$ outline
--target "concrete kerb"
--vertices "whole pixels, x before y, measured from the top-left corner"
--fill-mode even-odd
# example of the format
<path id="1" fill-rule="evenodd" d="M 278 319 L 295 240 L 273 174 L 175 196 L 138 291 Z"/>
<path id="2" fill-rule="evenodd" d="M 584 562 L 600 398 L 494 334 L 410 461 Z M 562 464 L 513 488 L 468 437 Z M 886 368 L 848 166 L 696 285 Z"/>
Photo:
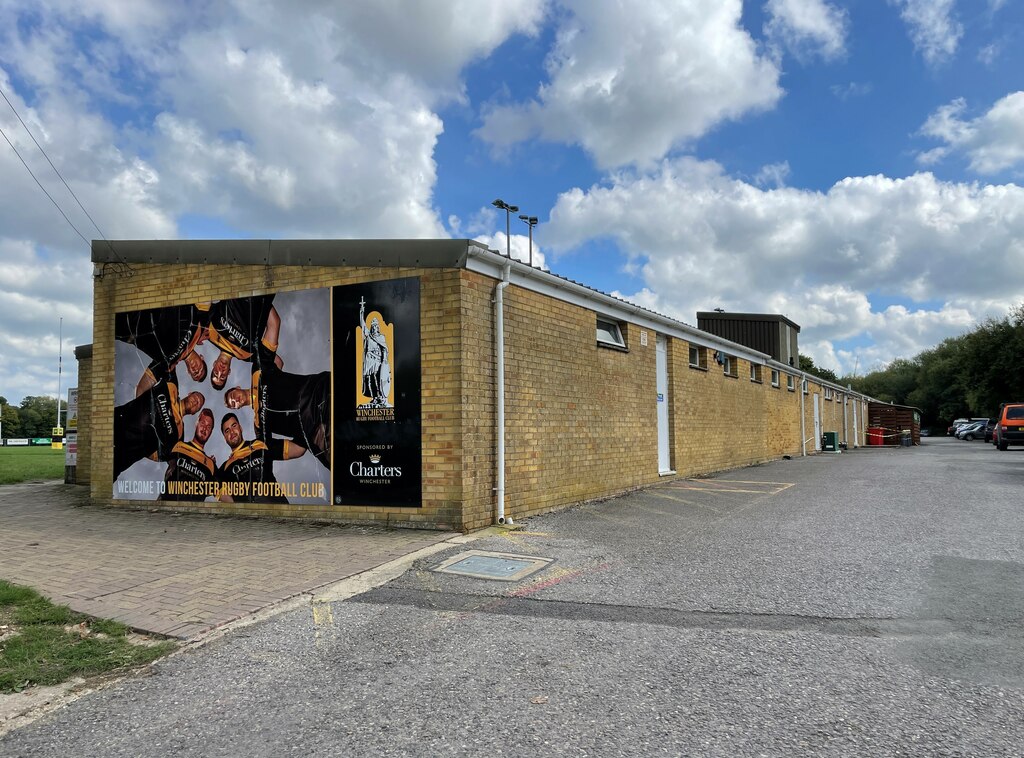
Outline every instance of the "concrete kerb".
<path id="1" fill-rule="evenodd" d="M 517 525 L 508 527 L 488 527 L 466 535 L 460 535 L 415 551 L 375 567 L 330 584 L 287 598 L 248 615 L 217 627 L 192 639 L 184 640 L 179 648 L 160 660 L 127 674 L 116 675 L 86 684 L 85 680 L 75 679 L 60 685 L 32 688 L 24 692 L 0 696 L 0 737 L 15 729 L 23 727 L 93 692 L 99 691 L 128 678 L 149 675 L 155 665 L 174 657 L 203 647 L 239 630 L 309 604 L 313 610 L 317 605 L 342 601 L 380 586 L 402 575 L 414 562 L 454 546 L 466 544 L 497 532 L 513 531 L 521 527 Z"/>

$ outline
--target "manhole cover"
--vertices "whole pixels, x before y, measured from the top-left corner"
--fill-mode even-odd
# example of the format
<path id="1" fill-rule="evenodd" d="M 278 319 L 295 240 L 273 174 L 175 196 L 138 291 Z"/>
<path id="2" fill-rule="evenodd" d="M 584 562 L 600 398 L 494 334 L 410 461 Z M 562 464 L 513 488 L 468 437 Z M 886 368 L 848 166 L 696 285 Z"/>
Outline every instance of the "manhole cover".
<path id="1" fill-rule="evenodd" d="M 444 561 L 434 570 L 441 573 L 448 573 L 477 578 L 504 581 L 518 581 L 546 567 L 554 559 L 475 550 L 471 550 L 452 557 Z"/>

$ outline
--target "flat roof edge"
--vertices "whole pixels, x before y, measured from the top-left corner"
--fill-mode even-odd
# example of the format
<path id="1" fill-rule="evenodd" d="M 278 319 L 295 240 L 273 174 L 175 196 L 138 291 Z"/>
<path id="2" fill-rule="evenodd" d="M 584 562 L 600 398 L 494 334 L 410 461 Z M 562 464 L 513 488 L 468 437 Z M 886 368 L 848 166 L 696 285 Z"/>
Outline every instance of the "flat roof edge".
<path id="1" fill-rule="evenodd" d="M 481 243 L 466 239 L 410 239 L 290 240 L 251 239 L 241 240 L 92 240 L 92 263 L 263 265 L 288 266 L 369 266 L 438 268 L 463 268 L 470 247 L 487 248 Z"/>
<path id="2" fill-rule="evenodd" d="M 791 326 L 798 332 L 800 331 L 800 326 L 785 316 L 780 314 L 753 313 L 733 312 L 714 312 L 701 311 L 696 314 L 698 320 L 702 319 L 726 321 L 760 321 L 783 322 Z"/>

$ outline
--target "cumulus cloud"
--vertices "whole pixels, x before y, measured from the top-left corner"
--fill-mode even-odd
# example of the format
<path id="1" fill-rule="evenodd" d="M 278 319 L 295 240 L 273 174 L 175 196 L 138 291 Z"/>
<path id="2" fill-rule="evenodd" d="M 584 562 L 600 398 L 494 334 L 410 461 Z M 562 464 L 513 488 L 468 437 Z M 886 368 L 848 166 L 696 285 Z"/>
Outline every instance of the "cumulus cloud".
<path id="1" fill-rule="evenodd" d="M 881 358 L 909 357 L 988 315 L 1005 315 L 1006 306 L 1024 299 L 1024 188 L 943 182 L 928 172 L 897 179 L 880 176 L 852 177 L 836 183 L 826 193 L 790 188 L 765 189 L 728 176 L 718 164 L 688 158 L 663 162 L 657 171 L 616 173 L 607 184 L 562 193 L 545 228 L 545 242 L 562 255 L 592 238 L 611 237 L 632 254 L 647 286 L 628 297 L 692 324 L 695 312 L 719 306 L 731 311 L 782 312 L 803 326 L 802 344 L 832 343 L 870 336 Z M 879 296 L 924 303 L 945 303 L 940 308 L 895 306 L 879 311 L 872 308 L 871 298 Z"/>
<path id="2" fill-rule="evenodd" d="M 782 95 L 777 64 L 758 53 L 756 43 L 740 25 L 741 0 L 695 0 L 683 4 L 669 0 L 654 0 L 640 4 L 606 4 L 580 0 L 567 0 L 555 47 L 547 61 L 548 81 L 540 86 L 536 98 L 528 102 L 490 104 L 477 135 L 499 149 L 533 137 L 582 146 L 602 168 L 658 160 L 676 146 L 700 137 L 720 123 L 773 107 Z"/>
<path id="3" fill-rule="evenodd" d="M 901 17 L 906 24 L 915 49 L 919 51 L 929 65 L 938 65 L 950 59 L 954 56 L 963 33 L 963 27 L 952 15 L 955 0 L 888 0 L 900 10 Z"/>
<path id="4" fill-rule="evenodd" d="M 820 57 L 825 60 L 834 60 L 844 55 L 847 20 L 847 12 L 821 0 L 768 0 L 765 7 L 768 18 L 764 28 L 767 38 L 774 43 L 787 49 L 799 58 Z"/>
<path id="5" fill-rule="evenodd" d="M 394 0 L 363 4 L 306 0 L 286 6 L 247 0 L 210 4 L 101 0 L 40 0 L 32 3 L 0 2 L 0 84 L 107 238 L 174 238 L 183 217 L 199 216 L 251 236 L 423 237 L 446 236 L 433 199 L 437 173 L 433 153 L 443 126 L 437 108 L 463 98 L 462 70 L 517 34 L 536 34 L 546 12 L 546 0 L 516 0 L 490 5 L 470 0 L 429 0 L 411 6 Z M 5 143 L 0 160 L 0 250 L 18 260 L 0 278 L 0 388 L 11 401 L 51 386 L 49 365 L 31 363 L 32 344 L 56 355 L 58 316 L 65 315 L 65 348 L 92 340 L 89 248 L 51 206 Z M 1 101 L 0 124 L 86 238 L 100 237 Z"/>
<path id="6" fill-rule="evenodd" d="M 56 392 L 59 324 L 63 316 L 64 389 L 74 382 L 77 368 L 72 357 L 74 345 L 92 342 L 92 271 L 87 240 L 101 237 L 174 237 L 177 231 L 173 219 L 160 207 L 155 172 L 143 159 L 118 151 L 114 131 L 100 116 L 78 112 L 66 98 L 40 93 L 32 104 L 17 94 L 6 71 L 0 67 L 0 86 L 30 131 L 30 135 L 6 102 L 0 101 L 0 127 L 18 153 L 3 141 L 0 155 L 0 261 L 0 324 L 0 392 L 14 403 L 24 395 Z M 72 192 L 67 189 L 33 141 L 33 136 L 60 171 Z M 33 173 L 68 217 L 70 225 L 36 185 Z M 96 229 L 74 198 L 78 198 L 99 225 Z M 31 175 L 17 155 L 31 168 Z"/>
<path id="7" fill-rule="evenodd" d="M 1024 91 L 1018 91 L 1007 95 L 995 103 L 989 111 L 974 119 L 965 119 L 966 101 L 961 98 L 939 108 L 927 120 L 920 130 L 922 134 L 946 142 L 945 146 L 922 153 L 917 158 L 925 163 L 945 156 L 954 150 L 964 153 L 968 158 L 971 169 L 982 174 L 992 174 L 1024 164 Z"/>

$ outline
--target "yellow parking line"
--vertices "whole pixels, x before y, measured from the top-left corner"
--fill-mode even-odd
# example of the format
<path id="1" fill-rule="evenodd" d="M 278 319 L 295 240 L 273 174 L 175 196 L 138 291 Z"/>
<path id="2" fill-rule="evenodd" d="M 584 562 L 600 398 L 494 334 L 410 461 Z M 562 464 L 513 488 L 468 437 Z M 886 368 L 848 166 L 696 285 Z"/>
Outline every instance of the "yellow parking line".
<path id="1" fill-rule="evenodd" d="M 721 511 L 708 505 L 692 501 L 682 498 L 675 497 L 668 493 L 653 490 L 650 494 L 663 498 L 672 500 L 676 502 L 680 502 L 685 504 L 707 509 L 719 514 Z"/>
<path id="2" fill-rule="evenodd" d="M 759 494 L 766 494 L 766 490 L 735 489 L 731 488 L 719 488 L 697 487 L 684 487 L 677 487 L 682 490 L 712 493 L 736 493 Z"/>
<path id="3" fill-rule="evenodd" d="M 701 480 L 704 481 L 711 481 L 731 483 L 756 484 L 777 485 L 787 487 L 793 486 L 794 483 L 779 482 L 759 480 L 727 480 L 717 479 L 715 480 Z"/>

